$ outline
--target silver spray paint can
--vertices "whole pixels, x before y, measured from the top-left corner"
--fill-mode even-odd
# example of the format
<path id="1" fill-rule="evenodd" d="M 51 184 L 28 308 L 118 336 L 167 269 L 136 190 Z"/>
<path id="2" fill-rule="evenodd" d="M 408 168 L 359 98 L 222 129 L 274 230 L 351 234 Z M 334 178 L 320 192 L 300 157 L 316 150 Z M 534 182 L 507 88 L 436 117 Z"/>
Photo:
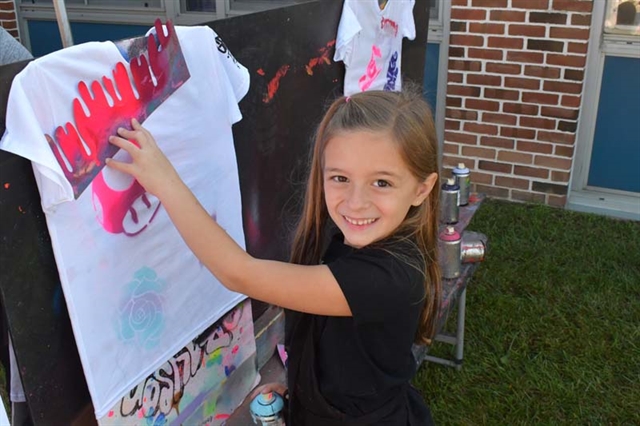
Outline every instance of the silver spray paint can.
<path id="1" fill-rule="evenodd" d="M 451 279 L 459 277 L 461 273 L 461 235 L 457 232 L 453 226 L 446 226 L 440 234 L 439 237 L 441 248 L 440 254 L 442 258 L 440 264 L 443 278 L 447 279 Z"/>
<path id="2" fill-rule="evenodd" d="M 440 217 L 440 221 L 445 224 L 454 224 L 458 222 L 459 216 L 459 207 L 460 187 L 455 182 L 455 178 L 450 178 L 441 186 L 440 202 L 441 206 Z"/>
<path id="3" fill-rule="evenodd" d="M 460 206 L 464 206 L 468 205 L 469 200 L 470 186 L 470 169 L 466 168 L 464 163 L 459 163 L 457 167 L 453 169 L 452 173 L 460 189 Z"/>
<path id="4" fill-rule="evenodd" d="M 478 239 L 468 240 L 463 237 L 461 244 L 461 263 L 469 263 L 482 262 L 485 257 L 485 245 L 483 241 Z"/>
<path id="5" fill-rule="evenodd" d="M 260 426 L 285 426 L 285 422 L 283 414 L 284 402 L 283 398 L 277 392 L 269 392 L 267 393 L 261 393 L 252 400 L 250 404 L 250 412 L 254 424 Z"/>

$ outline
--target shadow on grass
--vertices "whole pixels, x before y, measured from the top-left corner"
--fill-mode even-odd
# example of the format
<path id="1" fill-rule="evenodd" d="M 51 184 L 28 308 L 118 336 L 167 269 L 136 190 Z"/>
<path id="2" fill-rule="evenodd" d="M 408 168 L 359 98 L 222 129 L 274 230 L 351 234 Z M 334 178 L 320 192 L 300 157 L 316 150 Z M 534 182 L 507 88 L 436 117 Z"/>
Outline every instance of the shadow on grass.
<path id="1" fill-rule="evenodd" d="M 413 382 L 426 396 L 438 425 L 484 424 L 640 424 L 640 250 L 640 223 L 562 210 L 540 205 L 519 204 L 487 199 L 472 220 L 469 229 L 486 234 L 489 238 L 488 256 L 475 275 L 467 293 L 467 318 L 465 330 L 465 357 L 462 372 L 432 364 L 423 364 Z M 431 351 L 435 354 L 450 356 L 451 346 L 436 343 Z"/>

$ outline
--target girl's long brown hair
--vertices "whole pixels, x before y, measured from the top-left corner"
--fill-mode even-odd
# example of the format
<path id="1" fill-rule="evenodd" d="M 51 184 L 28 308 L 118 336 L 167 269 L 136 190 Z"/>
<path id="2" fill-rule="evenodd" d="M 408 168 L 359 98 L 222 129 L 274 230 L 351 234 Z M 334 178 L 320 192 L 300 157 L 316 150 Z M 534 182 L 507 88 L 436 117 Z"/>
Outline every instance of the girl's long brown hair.
<path id="1" fill-rule="evenodd" d="M 402 92 L 370 91 L 336 99 L 328 109 L 317 130 L 311 159 L 310 170 L 302 214 L 295 232 L 292 248 L 291 261 L 297 264 L 318 264 L 321 260 L 325 243 L 325 231 L 330 220 L 324 199 L 323 186 L 323 164 L 324 152 L 327 142 L 338 133 L 359 130 L 388 132 L 397 144 L 408 168 L 419 181 L 424 181 L 431 173 L 439 173 L 437 138 L 434 124 L 430 109 L 419 91 L 406 87 Z M 440 272 L 437 260 L 437 243 L 440 177 L 428 197 L 420 206 L 410 208 L 406 218 L 393 235 L 403 235 L 403 240 L 410 241 L 416 244 L 423 258 L 419 269 L 424 272 L 425 299 L 415 343 L 429 344 L 435 333 L 437 314 L 441 296 Z"/>

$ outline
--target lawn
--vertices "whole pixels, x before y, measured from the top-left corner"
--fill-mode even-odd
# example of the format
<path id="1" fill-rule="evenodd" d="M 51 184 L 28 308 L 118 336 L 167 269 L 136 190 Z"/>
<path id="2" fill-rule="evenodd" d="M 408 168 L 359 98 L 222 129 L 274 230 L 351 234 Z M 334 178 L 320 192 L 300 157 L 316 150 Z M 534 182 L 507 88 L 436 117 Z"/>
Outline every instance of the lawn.
<path id="1" fill-rule="evenodd" d="M 429 363 L 422 364 L 414 383 L 425 394 L 437 425 L 510 425 L 523 424 L 640 425 L 640 222 L 626 221 L 562 210 L 545 206 L 487 200 L 475 215 L 468 229 L 484 233 L 489 237 L 488 257 L 477 271 L 468 289 L 464 364 L 461 371 Z M 452 346 L 436 343 L 432 349 L 433 354 L 450 355 Z"/>

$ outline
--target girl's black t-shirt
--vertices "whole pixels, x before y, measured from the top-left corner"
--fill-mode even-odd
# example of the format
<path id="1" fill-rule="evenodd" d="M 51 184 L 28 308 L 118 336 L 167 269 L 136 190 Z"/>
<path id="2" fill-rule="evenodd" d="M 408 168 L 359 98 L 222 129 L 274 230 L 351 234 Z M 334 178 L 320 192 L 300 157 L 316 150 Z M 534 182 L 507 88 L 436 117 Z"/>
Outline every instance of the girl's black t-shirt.
<path id="1" fill-rule="evenodd" d="M 323 260 L 335 277 L 343 292 L 352 312 L 353 317 L 330 317 L 312 316 L 314 343 L 314 376 L 321 395 L 328 404 L 351 418 L 358 418 L 376 411 L 386 404 L 397 405 L 399 392 L 407 392 L 409 383 L 416 370 L 416 362 L 411 351 L 425 298 L 423 261 L 415 244 L 408 240 L 385 241 L 359 249 L 355 249 L 344 244 L 342 235 L 338 234 L 330 243 Z M 397 408 L 374 424 L 405 425 L 422 425 L 431 424 L 427 407 L 414 390 L 410 389 L 411 395 Z M 292 358 L 298 354 L 291 353 Z"/>

